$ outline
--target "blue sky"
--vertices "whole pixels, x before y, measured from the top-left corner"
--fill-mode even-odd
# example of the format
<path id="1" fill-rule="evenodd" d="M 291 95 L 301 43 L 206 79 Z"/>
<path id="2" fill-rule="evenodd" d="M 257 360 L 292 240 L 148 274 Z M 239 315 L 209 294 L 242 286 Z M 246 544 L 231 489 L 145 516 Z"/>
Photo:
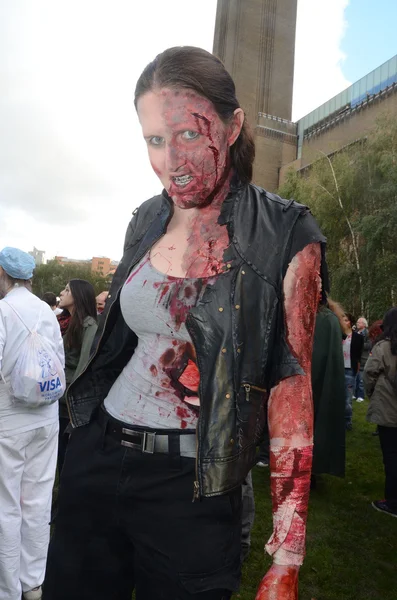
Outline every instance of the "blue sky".
<path id="1" fill-rule="evenodd" d="M 353 83 L 392 57 L 397 54 L 397 0 L 351 0 L 345 11 L 345 18 L 347 22 L 346 32 L 342 40 L 341 49 L 346 55 L 346 59 L 342 64 L 342 71 L 345 77 Z"/>

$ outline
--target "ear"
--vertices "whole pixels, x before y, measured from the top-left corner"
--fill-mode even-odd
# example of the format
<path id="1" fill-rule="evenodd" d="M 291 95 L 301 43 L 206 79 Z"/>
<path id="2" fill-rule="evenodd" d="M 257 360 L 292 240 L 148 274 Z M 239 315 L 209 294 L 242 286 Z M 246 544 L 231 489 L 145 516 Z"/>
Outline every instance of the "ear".
<path id="1" fill-rule="evenodd" d="M 241 108 L 237 108 L 234 112 L 230 126 L 230 131 L 228 141 L 229 146 L 232 146 L 236 141 L 239 136 L 244 123 L 245 116 L 244 112 Z"/>

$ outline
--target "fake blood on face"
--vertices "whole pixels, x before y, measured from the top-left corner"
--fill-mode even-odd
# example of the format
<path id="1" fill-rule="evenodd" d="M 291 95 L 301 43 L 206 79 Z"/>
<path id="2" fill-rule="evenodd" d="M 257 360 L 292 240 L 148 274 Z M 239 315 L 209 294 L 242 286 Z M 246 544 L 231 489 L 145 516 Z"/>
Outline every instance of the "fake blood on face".
<path id="1" fill-rule="evenodd" d="M 182 208 L 188 208 L 204 206 L 211 202 L 226 180 L 229 167 L 229 142 L 231 126 L 223 122 L 217 113 L 213 104 L 206 98 L 191 90 L 176 90 L 164 88 L 159 91 L 146 92 L 138 101 L 138 113 L 144 136 L 147 142 L 150 160 L 153 168 L 176 205 Z"/>

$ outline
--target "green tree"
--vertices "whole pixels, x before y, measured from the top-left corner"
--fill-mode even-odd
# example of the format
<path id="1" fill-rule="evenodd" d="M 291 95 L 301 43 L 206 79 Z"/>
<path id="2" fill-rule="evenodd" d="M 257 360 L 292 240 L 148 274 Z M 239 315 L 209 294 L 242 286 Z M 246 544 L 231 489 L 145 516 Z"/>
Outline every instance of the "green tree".
<path id="1" fill-rule="evenodd" d="M 327 258 L 330 271 L 332 296 L 343 304 L 346 310 L 366 315 L 369 320 L 381 318 L 386 310 L 396 302 L 397 264 L 397 123 L 389 117 L 382 117 L 366 139 L 330 157 L 319 153 L 318 159 L 302 176 L 291 171 L 279 192 L 286 197 L 293 197 L 299 202 L 309 205 L 327 238 Z"/>
<path id="2" fill-rule="evenodd" d="M 103 291 L 108 289 L 109 283 L 107 279 L 98 273 L 92 272 L 89 266 L 86 267 L 81 265 L 71 263 L 62 265 L 53 260 L 46 264 L 38 266 L 34 271 L 33 284 L 33 293 L 40 297 L 46 292 L 50 291 L 58 295 L 64 288 L 70 279 L 78 278 L 87 280 L 93 285 L 96 295 Z"/>

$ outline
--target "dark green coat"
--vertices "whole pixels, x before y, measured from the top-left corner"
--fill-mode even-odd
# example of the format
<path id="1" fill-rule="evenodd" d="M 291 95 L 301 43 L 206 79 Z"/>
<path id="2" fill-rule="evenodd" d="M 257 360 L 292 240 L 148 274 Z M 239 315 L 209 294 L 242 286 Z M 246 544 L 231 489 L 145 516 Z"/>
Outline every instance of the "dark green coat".
<path id="1" fill-rule="evenodd" d="M 98 325 L 96 321 L 88 315 L 84 320 L 83 326 L 82 343 L 81 348 L 73 349 L 69 349 L 65 343 L 65 336 L 63 336 L 65 355 L 65 370 L 66 384 L 67 388 L 81 373 L 84 369 L 89 359 L 91 349 Z M 60 400 L 59 411 L 60 417 L 69 418 L 66 402 L 66 392 Z"/>
<path id="2" fill-rule="evenodd" d="M 326 473 L 343 477 L 345 473 L 345 377 L 342 344 L 342 333 L 338 318 L 329 308 L 321 307 L 317 315 L 315 329 L 312 364 L 312 379 L 314 410 L 314 435 L 313 474 Z"/>

